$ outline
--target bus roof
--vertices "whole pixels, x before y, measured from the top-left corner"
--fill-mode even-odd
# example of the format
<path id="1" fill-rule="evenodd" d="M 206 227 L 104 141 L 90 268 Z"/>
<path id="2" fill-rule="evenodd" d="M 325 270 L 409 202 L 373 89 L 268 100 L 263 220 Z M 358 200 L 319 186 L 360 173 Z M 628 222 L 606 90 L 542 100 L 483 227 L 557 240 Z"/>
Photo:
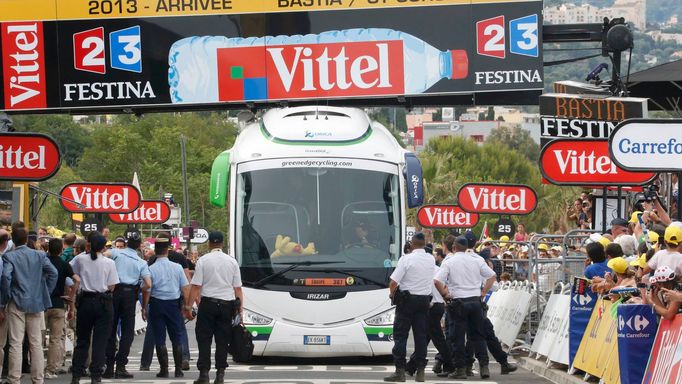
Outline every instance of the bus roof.
<path id="1" fill-rule="evenodd" d="M 245 127 L 238 136 L 232 149 L 231 160 L 235 163 L 259 159 L 301 157 L 365 158 L 398 163 L 404 162 L 404 155 L 407 151 L 401 147 L 389 131 L 382 124 L 370 120 L 365 112 L 356 108 L 345 108 L 325 106 L 307 106 L 303 107 L 280 108 L 267 111 L 261 118 Z"/>

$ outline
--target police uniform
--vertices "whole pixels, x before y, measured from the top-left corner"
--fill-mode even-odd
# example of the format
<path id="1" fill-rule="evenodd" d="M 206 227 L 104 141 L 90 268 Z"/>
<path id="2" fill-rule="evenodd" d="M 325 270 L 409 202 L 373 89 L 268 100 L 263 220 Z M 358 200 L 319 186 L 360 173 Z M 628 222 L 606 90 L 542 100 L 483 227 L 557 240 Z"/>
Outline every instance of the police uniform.
<path id="1" fill-rule="evenodd" d="M 215 355 L 215 364 L 217 372 L 215 383 L 219 384 L 223 382 L 225 369 L 228 365 L 227 361 L 228 349 L 231 339 L 231 331 L 233 314 L 239 310 L 238 304 L 235 300 L 241 293 L 242 282 L 238 263 L 234 258 L 221 251 L 220 246 L 223 242 L 223 235 L 219 232 L 210 232 L 209 237 L 209 243 L 212 250 L 198 259 L 192 281 L 192 293 L 188 302 L 185 307 L 186 311 L 190 311 L 193 299 L 200 293 L 201 298 L 198 310 L 196 327 L 195 329 L 199 352 L 197 367 L 200 372 L 199 379 L 193 383 L 198 384 L 209 384 L 209 373 L 211 366 L 211 349 L 212 339 L 215 335 L 216 348 Z"/>
<path id="2" fill-rule="evenodd" d="M 170 243 L 167 238 L 157 237 L 155 241 L 155 249 L 157 253 L 156 261 L 148 268 L 151 274 L 152 286 L 150 294 L 145 294 L 145 301 L 149 301 L 149 321 L 153 329 L 157 355 L 161 368 L 156 377 L 168 377 L 168 352 L 166 346 L 166 330 L 171 340 L 175 369 L 175 377 L 183 377 L 182 366 L 182 331 L 183 321 L 180 309 L 179 300 L 182 296 L 186 296 L 186 289 L 183 294 L 183 289 L 189 285 L 183 270 L 179 264 L 170 261 L 165 254 L 158 254 L 166 251 Z"/>
<path id="3" fill-rule="evenodd" d="M 433 285 L 434 261 L 433 256 L 427 253 L 422 248 L 418 248 L 400 258 L 396 267 L 390 278 L 393 284 L 397 283 L 398 287 L 393 297 L 396 303 L 395 316 L 393 327 L 394 346 L 392 350 L 396 373 L 383 379 L 387 381 L 403 381 L 406 367 L 406 349 L 410 328 L 413 332 L 415 344 L 415 359 L 418 377 L 423 377 L 423 371 L 426 364 L 428 323 L 428 312 L 432 297 Z M 412 237 L 424 240 L 424 234 L 418 233 Z"/>
<path id="4" fill-rule="evenodd" d="M 481 327 L 485 318 L 481 301 L 481 287 L 483 282 L 495 277 L 495 273 L 480 256 L 474 253 L 457 252 L 452 256 L 443 262 L 436 278 L 440 282 L 447 286 L 450 302 L 448 309 L 451 322 L 448 334 L 453 345 L 453 364 L 456 370 L 450 377 L 460 379 L 466 379 L 466 369 L 465 334 L 475 351 L 485 351 L 485 345 L 484 336 Z M 488 358 L 487 353 L 478 352 L 479 361 L 482 379 L 489 377 L 488 368 Z M 461 246 L 467 247 L 467 238 L 459 237 L 454 241 Z"/>
<path id="5" fill-rule="evenodd" d="M 130 247 L 130 245 L 138 245 L 141 239 L 139 232 L 131 232 L 128 239 L 129 247 L 124 249 L 110 249 L 112 259 L 115 263 L 120 282 L 116 287 L 113 294 L 113 325 L 111 329 L 110 336 L 106 351 L 107 368 L 103 377 L 108 378 L 114 377 L 125 379 L 133 378 L 133 375 L 127 372 L 126 367 L 131 346 L 134 338 L 135 324 L 135 314 L 141 281 L 145 280 L 149 283 L 150 272 L 146 262 L 139 257 L 135 249 Z M 120 320 L 120 339 L 118 345 L 118 354 L 116 350 L 117 332 Z M 114 362 L 116 362 L 116 372 L 114 372 Z"/>
<path id="6" fill-rule="evenodd" d="M 81 277 L 81 290 L 77 302 L 76 343 L 73 354 L 72 383 L 77 383 L 84 373 L 91 337 L 93 346 L 90 367 L 90 373 L 93 384 L 101 382 L 102 369 L 105 362 L 105 346 L 108 340 L 112 324 L 113 313 L 112 297 L 108 287 L 120 283 L 114 262 L 98 252 L 96 260 L 92 260 L 90 254 L 82 253 L 74 258 L 70 263 L 74 273 Z M 103 236 L 98 235 L 91 238 L 91 248 L 103 250 L 106 241 Z"/>

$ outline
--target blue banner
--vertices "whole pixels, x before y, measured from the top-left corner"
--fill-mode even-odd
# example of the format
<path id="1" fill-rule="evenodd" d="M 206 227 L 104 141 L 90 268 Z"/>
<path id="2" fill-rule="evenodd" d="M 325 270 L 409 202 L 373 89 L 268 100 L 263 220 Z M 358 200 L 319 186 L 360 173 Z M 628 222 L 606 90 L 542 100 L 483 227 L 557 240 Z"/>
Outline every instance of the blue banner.
<path id="1" fill-rule="evenodd" d="M 424 200 L 423 179 L 421 163 L 414 153 L 407 153 L 405 156 L 406 167 L 405 168 L 405 176 L 407 192 L 407 202 L 409 208 L 414 208 L 422 205 Z"/>
<path id="2" fill-rule="evenodd" d="M 624 304 L 617 307 L 618 320 L 618 344 L 619 364 L 621 368 L 621 372 L 620 376 L 621 384 L 641 384 L 656 335 L 657 329 L 657 317 L 653 311 L 652 307 L 647 305 L 638 305 Z"/>
<path id="3" fill-rule="evenodd" d="M 569 365 L 573 366 L 573 360 L 577 352 L 585 331 L 588 324 L 597 299 L 597 295 L 588 289 L 583 289 L 579 291 L 575 290 L 576 284 L 574 283 L 571 293 L 571 302 L 569 322 Z"/>

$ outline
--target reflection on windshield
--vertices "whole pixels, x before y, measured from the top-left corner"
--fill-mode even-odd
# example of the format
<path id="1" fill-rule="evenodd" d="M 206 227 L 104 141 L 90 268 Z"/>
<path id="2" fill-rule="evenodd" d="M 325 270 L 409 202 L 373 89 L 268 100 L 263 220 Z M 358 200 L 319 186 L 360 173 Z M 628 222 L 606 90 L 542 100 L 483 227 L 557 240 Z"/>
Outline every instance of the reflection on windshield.
<path id="1" fill-rule="evenodd" d="M 243 267 L 260 268 L 260 279 L 273 273 L 272 267 L 283 268 L 291 264 L 307 261 L 320 262 L 335 262 L 335 269 L 354 268 L 389 268 L 396 265 L 400 224 L 398 179 L 396 175 L 380 172 L 352 169 L 288 168 L 284 169 L 269 169 L 241 173 L 238 183 L 237 228 L 241 229 L 237 234 L 237 257 Z"/>

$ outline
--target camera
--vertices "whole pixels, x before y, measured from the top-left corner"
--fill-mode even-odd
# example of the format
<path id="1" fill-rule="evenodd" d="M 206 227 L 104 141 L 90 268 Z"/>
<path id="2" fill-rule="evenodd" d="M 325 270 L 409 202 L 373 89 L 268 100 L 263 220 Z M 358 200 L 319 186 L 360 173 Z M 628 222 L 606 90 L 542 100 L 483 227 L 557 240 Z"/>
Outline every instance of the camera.
<path id="1" fill-rule="evenodd" d="M 659 186 L 655 185 L 656 184 L 653 184 L 643 187 L 643 196 L 645 201 L 650 202 L 655 200 L 658 196 Z"/>

